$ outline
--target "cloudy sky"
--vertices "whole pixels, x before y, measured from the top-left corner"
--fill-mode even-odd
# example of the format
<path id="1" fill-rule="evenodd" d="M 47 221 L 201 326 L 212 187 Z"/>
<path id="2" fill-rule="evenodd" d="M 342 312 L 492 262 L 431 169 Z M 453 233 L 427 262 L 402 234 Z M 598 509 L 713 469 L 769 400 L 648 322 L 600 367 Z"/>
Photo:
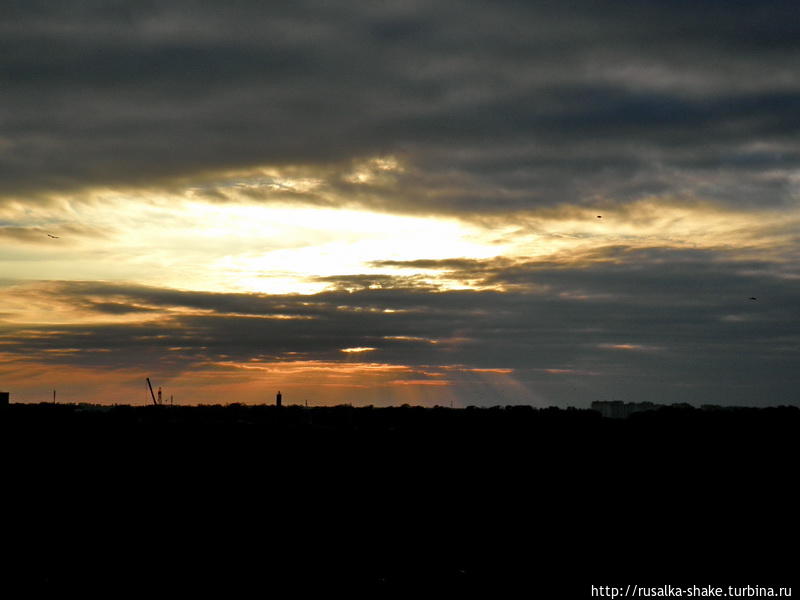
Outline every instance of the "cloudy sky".
<path id="1" fill-rule="evenodd" d="M 146 403 L 146 375 L 179 403 L 271 401 L 279 388 L 288 403 L 586 406 L 593 400 L 609 400 L 767 405 L 800 403 L 800 5 L 795 0 L 387 1 L 44 1 L 3 2 L 0 37 L 0 385 L 17 401 L 59 400 Z"/>

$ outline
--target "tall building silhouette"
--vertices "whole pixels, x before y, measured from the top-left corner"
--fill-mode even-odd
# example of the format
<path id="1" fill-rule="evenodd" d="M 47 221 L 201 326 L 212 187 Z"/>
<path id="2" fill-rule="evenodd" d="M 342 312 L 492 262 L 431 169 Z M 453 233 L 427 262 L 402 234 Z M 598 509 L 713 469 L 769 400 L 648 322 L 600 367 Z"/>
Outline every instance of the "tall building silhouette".
<path id="1" fill-rule="evenodd" d="M 276 406 L 281 407 L 282 403 L 282 395 L 280 391 L 278 391 L 276 397 Z"/>

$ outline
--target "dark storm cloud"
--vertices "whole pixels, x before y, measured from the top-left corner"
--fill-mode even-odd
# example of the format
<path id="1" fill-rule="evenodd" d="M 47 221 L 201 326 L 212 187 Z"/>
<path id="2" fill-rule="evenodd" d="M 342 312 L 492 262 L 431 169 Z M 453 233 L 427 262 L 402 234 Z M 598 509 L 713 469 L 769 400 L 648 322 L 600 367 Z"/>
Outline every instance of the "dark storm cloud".
<path id="1" fill-rule="evenodd" d="M 304 1 L 279 6 L 261 2 L 6 2 L 0 33 L 0 72 L 4 109 L 0 139 L 0 192 L 15 197 L 93 185 L 163 185 L 207 172 L 260 164 L 341 166 L 377 154 L 397 154 L 410 164 L 397 181 L 399 191 L 352 189 L 345 181 L 331 182 L 367 205 L 424 212 L 497 211 L 563 202 L 591 202 L 610 197 L 622 200 L 677 191 L 745 206 L 780 205 L 796 197 L 789 176 L 800 164 L 800 80 L 795 71 L 800 54 L 800 12 L 795 1 L 537 2 L 331 3 Z"/>
<path id="2" fill-rule="evenodd" d="M 771 263 L 735 261 L 710 251 L 613 247 L 605 250 L 606 261 L 568 267 L 546 262 L 521 262 L 513 266 L 485 261 L 444 261 L 443 267 L 466 270 L 463 276 L 508 286 L 510 291 L 438 291 L 405 287 L 401 277 L 394 287 L 325 292 L 309 296 L 291 295 L 216 294 L 101 283 L 62 283 L 48 289 L 80 307 L 90 302 L 101 311 L 125 313 L 121 306 L 144 307 L 154 311 L 150 322 L 17 328 L 5 323 L 1 340 L 4 350 L 45 362 L 116 367 L 135 366 L 180 373 L 225 361 L 343 360 L 342 348 L 374 347 L 365 360 L 425 368 L 458 364 L 472 369 L 512 368 L 517 379 L 536 389 L 547 389 L 553 399 L 574 403 L 610 394 L 627 399 L 733 403 L 793 403 L 798 380 L 797 353 L 799 348 L 797 268 L 777 268 Z"/>

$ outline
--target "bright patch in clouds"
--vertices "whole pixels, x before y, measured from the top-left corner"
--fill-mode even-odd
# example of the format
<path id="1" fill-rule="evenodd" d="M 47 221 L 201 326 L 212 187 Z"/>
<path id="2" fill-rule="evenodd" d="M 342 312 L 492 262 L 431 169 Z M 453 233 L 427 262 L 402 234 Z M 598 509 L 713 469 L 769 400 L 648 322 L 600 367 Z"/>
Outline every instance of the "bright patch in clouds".
<path id="1" fill-rule="evenodd" d="M 371 194 L 400 194 L 393 176 L 403 168 L 391 160 L 373 159 L 339 173 L 267 170 L 229 174 L 206 188 L 189 185 L 161 191 L 94 190 L 30 206 L 12 202 L 0 206 L 0 268 L 8 281 L 0 311 L 14 341 L 0 341 L 10 384 L 20 400 L 35 401 L 51 393 L 56 380 L 64 402 L 78 398 L 104 402 L 139 398 L 143 374 L 155 376 L 182 402 L 232 401 L 263 402 L 281 388 L 289 401 L 450 404 L 525 401 L 543 405 L 558 386 L 591 401 L 597 388 L 586 381 L 611 377 L 625 363 L 679 355 L 653 335 L 640 340 L 631 330 L 597 332 L 595 342 L 583 346 L 597 353 L 594 362 L 571 356 L 526 359 L 536 344 L 502 355 L 477 350 L 488 338 L 496 347 L 514 339 L 527 319 L 543 318 L 544 331 L 562 326 L 575 312 L 620 301 L 613 269 L 624 271 L 637 256 L 655 269 L 677 259 L 667 251 L 716 254 L 742 267 L 737 276 L 745 279 L 764 275 L 747 261 L 769 260 L 776 278 L 797 276 L 789 266 L 800 215 L 791 210 L 724 210 L 713 203 L 650 197 L 623 205 L 539 207 L 513 213 L 478 216 L 377 211 L 348 197 L 368 188 Z M 96 384 L 97 393 L 77 393 L 71 373 L 100 372 L 108 364 L 108 385 Z M 760 317 L 726 306 L 717 321 L 725 323 L 756 323 Z M 118 334 L 129 344 L 131 370 L 118 366 Z M 590 279 L 595 268 L 611 274 L 610 281 Z M 442 297 L 454 299 L 450 310 L 439 303 Z M 735 297 L 746 298 L 757 292 L 745 288 Z M 575 324 L 579 340 L 588 330 Z"/>
<path id="2" fill-rule="evenodd" d="M 375 260 L 413 260 L 423 258 L 445 259 L 455 255 L 476 258 L 487 258 L 496 255 L 498 248 L 486 243 L 480 229 L 452 219 L 413 217 L 346 209 L 296 207 L 204 205 L 195 203 L 190 210 L 197 218 L 199 235 L 203 235 L 202 222 L 213 222 L 212 234 L 224 239 L 252 240 L 251 250 L 221 256 L 210 265 L 212 271 L 223 275 L 213 283 L 215 289 L 272 293 L 312 293 L 324 290 L 330 284 L 312 280 L 317 277 L 353 274 L 387 273 L 392 270 L 369 267 L 368 262 Z"/>
<path id="3" fill-rule="evenodd" d="M 799 215 L 786 211 L 723 211 L 710 203 L 650 197 L 621 207 L 595 208 L 564 206 L 473 219 L 470 215 L 455 217 L 378 212 L 361 207 L 338 182 L 344 181 L 357 188 L 369 187 L 375 195 L 399 193 L 394 176 L 404 169 L 392 156 L 361 161 L 349 171 L 334 173 L 310 168 L 281 170 L 264 168 L 224 175 L 205 186 L 187 185 L 166 191 L 121 191 L 98 189 L 52 199 L 48 205 L 29 206 L 13 202 L 3 205 L 0 217 L 7 226 L 2 229 L 0 267 L 6 277 L 14 279 L 126 281 L 181 289 L 225 292 L 290 293 L 313 294 L 334 286 L 332 278 L 357 275 L 414 276 L 414 283 L 442 290 L 482 288 L 477 281 L 456 276 L 440 265 L 401 264 L 422 260 L 506 258 L 512 260 L 544 259 L 564 264 L 583 263 L 601 246 L 624 245 L 629 248 L 661 247 L 735 250 L 780 259 L 779 249 L 792 241 Z"/>
<path id="4" fill-rule="evenodd" d="M 22 279 L 124 280 L 184 289 L 273 293 L 316 293 L 331 285 L 316 278 L 352 274 L 391 273 L 391 269 L 370 267 L 368 263 L 375 260 L 445 259 L 454 256 L 485 258 L 495 256 L 501 248 L 489 243 L 482 229 L 455 219 L 396 215 L 360 210 L 285 204 L 218 203 L 196 200 L 180 194 L 126 197 L 122 194 L 98 194 L 57 203 L 50 211 L 51 224 L 46 228 L 60 236 L 57 240 L 46 236 L 44 229 L 34 225 L 42 218 L 7 206 L 2 217 L 20 227 L 35 227 L 29 244 L 0 240 L 5 250 L 0 265 L 7 277 Z"/>

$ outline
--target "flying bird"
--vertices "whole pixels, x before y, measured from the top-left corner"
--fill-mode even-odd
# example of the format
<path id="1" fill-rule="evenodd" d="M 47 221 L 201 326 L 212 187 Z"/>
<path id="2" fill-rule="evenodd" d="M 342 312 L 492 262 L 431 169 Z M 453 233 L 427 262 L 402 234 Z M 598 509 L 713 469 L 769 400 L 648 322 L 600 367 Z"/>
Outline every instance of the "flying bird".
<path id="1" fill-rule="evenodd" d="M 597 216 L 598 219 L 602 219 L 602 216 L 600 215 Z"/>
<path id="2" fill-rule="evenodd" d="M 755 297 L 750 297 L 749 300 L 753 301 L 757 301 L 758 299 Z"/>
<path id="3" fill-rule="evenodd" d="M 60 236 L 56 236 L 48 233 L 48 237 L 55 239 L 59 239 Z"/>

